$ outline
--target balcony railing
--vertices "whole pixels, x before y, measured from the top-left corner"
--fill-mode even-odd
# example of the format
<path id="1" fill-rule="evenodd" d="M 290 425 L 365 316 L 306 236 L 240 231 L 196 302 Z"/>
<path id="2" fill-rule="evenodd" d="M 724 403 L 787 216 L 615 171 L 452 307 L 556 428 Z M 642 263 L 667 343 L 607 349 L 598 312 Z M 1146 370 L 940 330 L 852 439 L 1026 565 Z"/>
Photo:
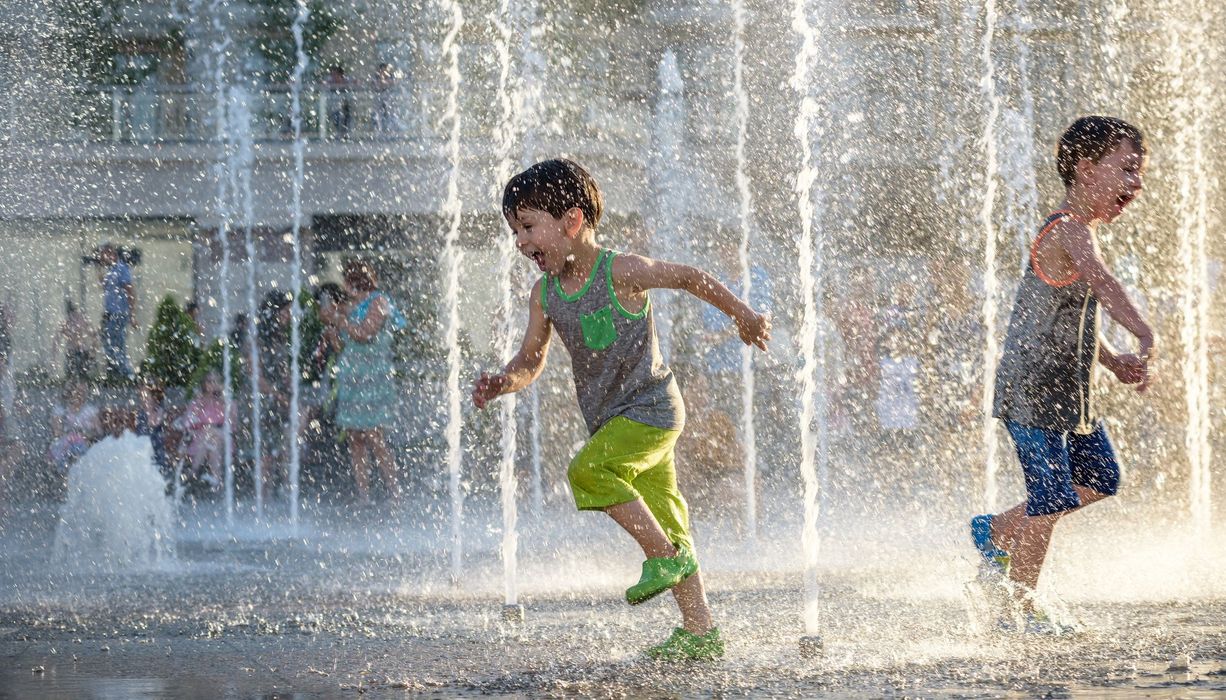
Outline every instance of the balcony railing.
<path id="1" fill-rule="evenodd" d="M 72 130 L 87 140 L 134 144 L 214 142 L 219 139 L 217 125 L 218 93 L 181 86 L 134 87 L 116 86 L 83 91 Z M 393 87 L 383 90 L 368 88 L 330 89 L 322 85 L 303 88 L 301 100 L 303 138 L 313 141 L 367 141 L 421 139 L 431 134 L 420 101 L 407 88 Z M 245 91 L 252 141 L 292 141 L 291 96 L 289 88 L 277 86 Z M 226 101 L 231 101 L 236 93 L 232 87 L 227 93 Z"/>

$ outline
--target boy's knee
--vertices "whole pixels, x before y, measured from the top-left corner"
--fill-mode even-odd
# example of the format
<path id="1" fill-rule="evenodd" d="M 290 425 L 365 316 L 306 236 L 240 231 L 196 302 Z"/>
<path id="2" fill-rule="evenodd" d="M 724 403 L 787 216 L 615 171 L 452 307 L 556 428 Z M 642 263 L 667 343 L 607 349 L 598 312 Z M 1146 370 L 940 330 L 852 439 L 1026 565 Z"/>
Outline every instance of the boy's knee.
<path id="1" fill-rule="evenodd" d="M 568 468 L 567 476 L 577 505 L 581 510 L 601 509 L 640 498 L 638 493 L 611 468 L 607 464 L 595 463 L 577 457 Z"/>

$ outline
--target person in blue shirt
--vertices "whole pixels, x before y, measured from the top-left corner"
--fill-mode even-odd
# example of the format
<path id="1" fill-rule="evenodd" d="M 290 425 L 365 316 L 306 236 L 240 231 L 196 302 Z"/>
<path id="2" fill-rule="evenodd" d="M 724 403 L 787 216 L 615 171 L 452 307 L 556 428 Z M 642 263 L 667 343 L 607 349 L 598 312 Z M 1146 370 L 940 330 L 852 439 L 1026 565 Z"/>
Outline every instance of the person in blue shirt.
<path id="1" fill-rule="evenodd" d="M 103 244 L 99 251 L 99 259 L 104 269 L 101 280 L 103 291 L 102 342 L 108 375 L 132 379 L 134 374 L 129 362 L 126 346 L 126 335 L 128 327 L 136 328 L 135 309 L 135 294 L 131 268 L 121 257 L 117 248 L 109 242 Z"/>

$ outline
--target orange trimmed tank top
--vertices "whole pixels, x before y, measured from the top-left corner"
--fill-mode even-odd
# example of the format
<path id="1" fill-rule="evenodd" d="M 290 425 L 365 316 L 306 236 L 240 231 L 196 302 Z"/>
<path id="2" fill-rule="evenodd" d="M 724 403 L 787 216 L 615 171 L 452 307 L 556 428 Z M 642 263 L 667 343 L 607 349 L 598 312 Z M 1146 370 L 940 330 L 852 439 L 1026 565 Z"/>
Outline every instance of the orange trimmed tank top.
<path id="1" fill-rule="evenodd" d="M 1092 431 L 1095 420 L 1092 385 L 1094 364 L 1098 353 L 1099 305 L 1088 283 L 1075 274 L 1063 280 L 1052 279 L 1042 271 L 1037 260 L 1038 246 L 1056 224 L 1068 218 L 1068 211 L 1057 211 L 1048 216 L 1030 249 L 1030 262 L 1019 285 L 995 379 L 993 416 L 1031 427 L 1087 434 Z"/>

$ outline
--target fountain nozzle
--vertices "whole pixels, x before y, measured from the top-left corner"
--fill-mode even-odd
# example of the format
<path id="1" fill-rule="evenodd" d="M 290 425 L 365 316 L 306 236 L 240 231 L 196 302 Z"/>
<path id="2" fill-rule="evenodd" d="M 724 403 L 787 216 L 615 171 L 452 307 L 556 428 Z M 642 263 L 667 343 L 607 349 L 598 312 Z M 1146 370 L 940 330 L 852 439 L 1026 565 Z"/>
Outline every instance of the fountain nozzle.
<path id="1" fill-rule="evenodd" d="M 799 650 L 802 658 L 809 659 L 821 657 L 823 653 L 823 641 L 821 636 L 815 635 L 809 635 L 800 637 L 799 644 Z"/>
<path id="2" fill-rule="evenodd" d="M 507 604 L 503 606 L 501 616 L 503 621 L 508 623 L 517 624 L 523 623 L 525 619 L 525 609 L 523 605 L 519 604 Z"/>

